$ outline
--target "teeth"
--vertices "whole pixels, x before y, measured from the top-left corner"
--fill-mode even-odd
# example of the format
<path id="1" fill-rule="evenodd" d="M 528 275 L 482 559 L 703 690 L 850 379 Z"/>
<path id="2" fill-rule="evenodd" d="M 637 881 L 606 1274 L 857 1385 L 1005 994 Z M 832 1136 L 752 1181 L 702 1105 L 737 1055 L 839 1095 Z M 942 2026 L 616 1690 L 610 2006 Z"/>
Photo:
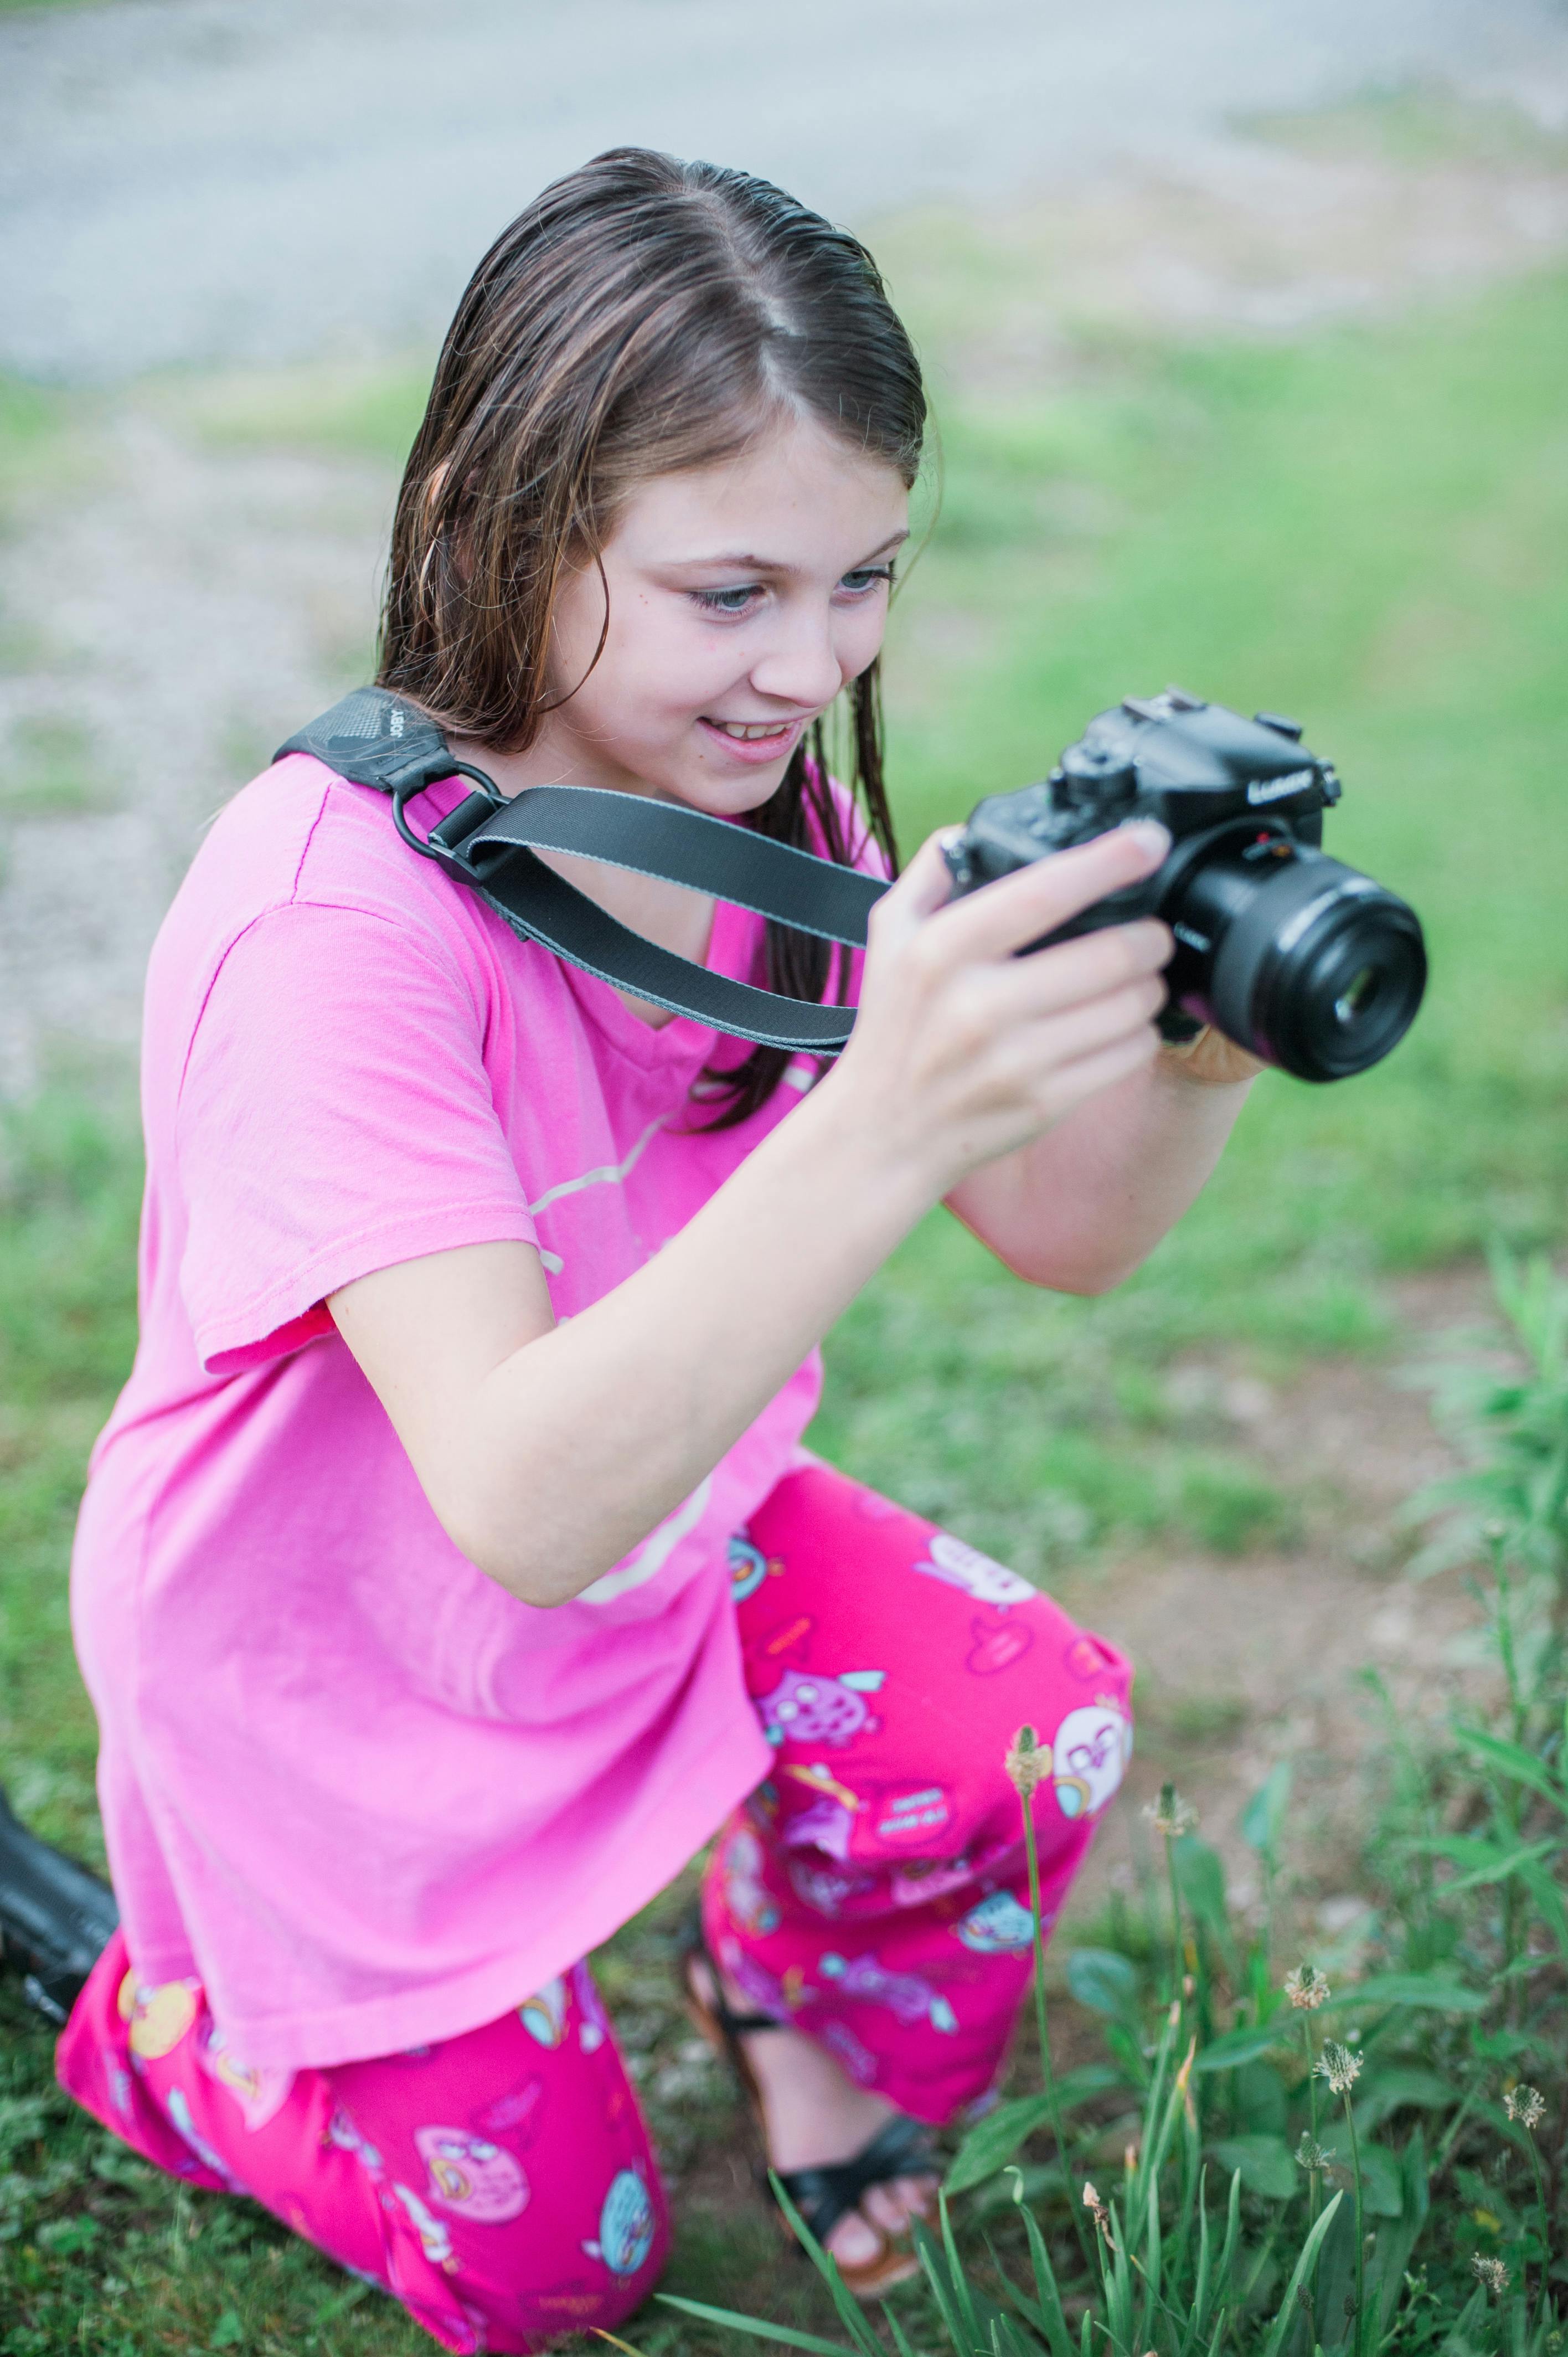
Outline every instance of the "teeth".
<path id="1" fill-rule="evenodd" d="M 711 724 L 728 736 L 745 741 L 749 741 L 780 736 L 787 733 L 788 724 L 746 724 L 716 722 Z"/>

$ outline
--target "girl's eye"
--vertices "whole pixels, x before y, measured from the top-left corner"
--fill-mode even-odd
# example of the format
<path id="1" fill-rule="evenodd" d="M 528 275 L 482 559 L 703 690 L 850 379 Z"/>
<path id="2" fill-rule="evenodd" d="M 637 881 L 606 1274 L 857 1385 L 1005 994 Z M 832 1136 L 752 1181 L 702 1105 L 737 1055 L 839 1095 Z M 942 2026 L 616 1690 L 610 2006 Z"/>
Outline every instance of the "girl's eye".
<path id="1" fill-rule="evenodd" d="M 751 601 L 762 593 L 756 584 L 737 587 L 712 590 L 698 590 L 692 593 L 695 602 L 704 610 L 724 615 L 738 615 L 749 610 Z"/>
<path id="2" fill-rule="evenodd" d="M 881 582 L 891 586 L 894 576 L 893 565 L 889 564 L 882 566 L 861 568 L 841 577 L 840 587 L 853 595 L 865 595 Z"/>

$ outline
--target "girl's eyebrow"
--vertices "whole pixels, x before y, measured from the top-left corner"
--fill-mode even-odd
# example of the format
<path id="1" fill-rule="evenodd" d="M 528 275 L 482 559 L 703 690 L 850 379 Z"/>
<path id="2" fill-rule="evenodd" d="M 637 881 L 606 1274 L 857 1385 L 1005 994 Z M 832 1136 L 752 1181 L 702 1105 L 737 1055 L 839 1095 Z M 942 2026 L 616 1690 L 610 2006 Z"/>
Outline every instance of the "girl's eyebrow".
<path id="1" fill-rule="evenodd" d="M 670 561 L 672 569 L 720 569 L 726 568 L 789 575 L 800 569 L 786 563 L 749 552 L 731 552 Z M 862 570 L 881 556 L 893 552 L 911 536 L 906 527 L 892 534 L 859 565 L 845 568 L 847 572 Z"/>

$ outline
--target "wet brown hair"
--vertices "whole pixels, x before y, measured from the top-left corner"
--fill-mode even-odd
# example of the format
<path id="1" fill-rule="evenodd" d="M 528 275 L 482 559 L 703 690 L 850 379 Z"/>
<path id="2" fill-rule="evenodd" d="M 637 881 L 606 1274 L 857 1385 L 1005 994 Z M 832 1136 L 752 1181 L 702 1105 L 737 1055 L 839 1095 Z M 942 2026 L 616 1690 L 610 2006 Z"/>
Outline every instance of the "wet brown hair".
<path id="1" fill-rule="evenodd" d="M 381 684 L 417 701 L 450 732 L 509 752 L 528 748 L 550 708 L 547 677 L 553 607 L 567 569 L 598 557 L 627 494 L 654 475 L 721 462 L 781 417 L 805 411 L 912 484 L 919 465 L 927 408 L 918 361 L 869 253 L 854 239 L 766 181 L 732 170 L 628 147 L 607 152 L 545 189 L 503 232 L 475 272 L 446 337 L 395 511 L 377 676 Z M 828 749 L 820 722 L 795 753 L 774 796 L 741 822 L 768 835 L 849 863 L 855 850 L 828 785 Z M 896 866 L 896 848 L 885 789 L 877 664 L 848 689 L 842 772 L 859 794 L 870 834 Z M 831 951 L 816 938 L 768 924 L 765 965 L 770 987 L 817 999 L 829 989 Z M 761 1048 L 716 1072 L 719 1126 L 745 1119 L 770 1096 L 789 1059 L 784 1051 Z"/>

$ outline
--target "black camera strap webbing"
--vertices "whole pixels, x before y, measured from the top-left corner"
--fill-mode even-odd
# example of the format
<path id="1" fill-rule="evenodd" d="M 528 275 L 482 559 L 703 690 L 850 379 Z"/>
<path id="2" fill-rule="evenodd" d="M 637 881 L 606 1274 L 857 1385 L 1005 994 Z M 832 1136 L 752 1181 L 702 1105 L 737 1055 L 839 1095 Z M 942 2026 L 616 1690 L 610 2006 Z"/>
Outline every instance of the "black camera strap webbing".
<path id="1" fill-rule="evenodd" d="M 394 823 L 407 843 L 476 893 L 519 933 L 612 985 L 665 1009 L 757 1044 L 830 1056 L 843 1048 L 854 1022 L 854 1009 L 803 1001 L 724 976 L 653 943 L 612 917 L 535 856 L 538 848 L 576 854 L 689 887 L 822 938 L 863 947 L 870 909 L 887 887 L 880 880 L 682 806 L 603 790 L 553 785 L 527 789 L 507 801 L 483 773 L 453 758 L 441 729 L 418 708 L 386 690 L 366 686 L 353 692 L 281 746 L 274 759 L 296 752 L 313 755 L 338 775 L 390 795 Z M 457 774 L 478 787 L 423 840 L 408 823 L 404 805 L 425 788 Z"/>

